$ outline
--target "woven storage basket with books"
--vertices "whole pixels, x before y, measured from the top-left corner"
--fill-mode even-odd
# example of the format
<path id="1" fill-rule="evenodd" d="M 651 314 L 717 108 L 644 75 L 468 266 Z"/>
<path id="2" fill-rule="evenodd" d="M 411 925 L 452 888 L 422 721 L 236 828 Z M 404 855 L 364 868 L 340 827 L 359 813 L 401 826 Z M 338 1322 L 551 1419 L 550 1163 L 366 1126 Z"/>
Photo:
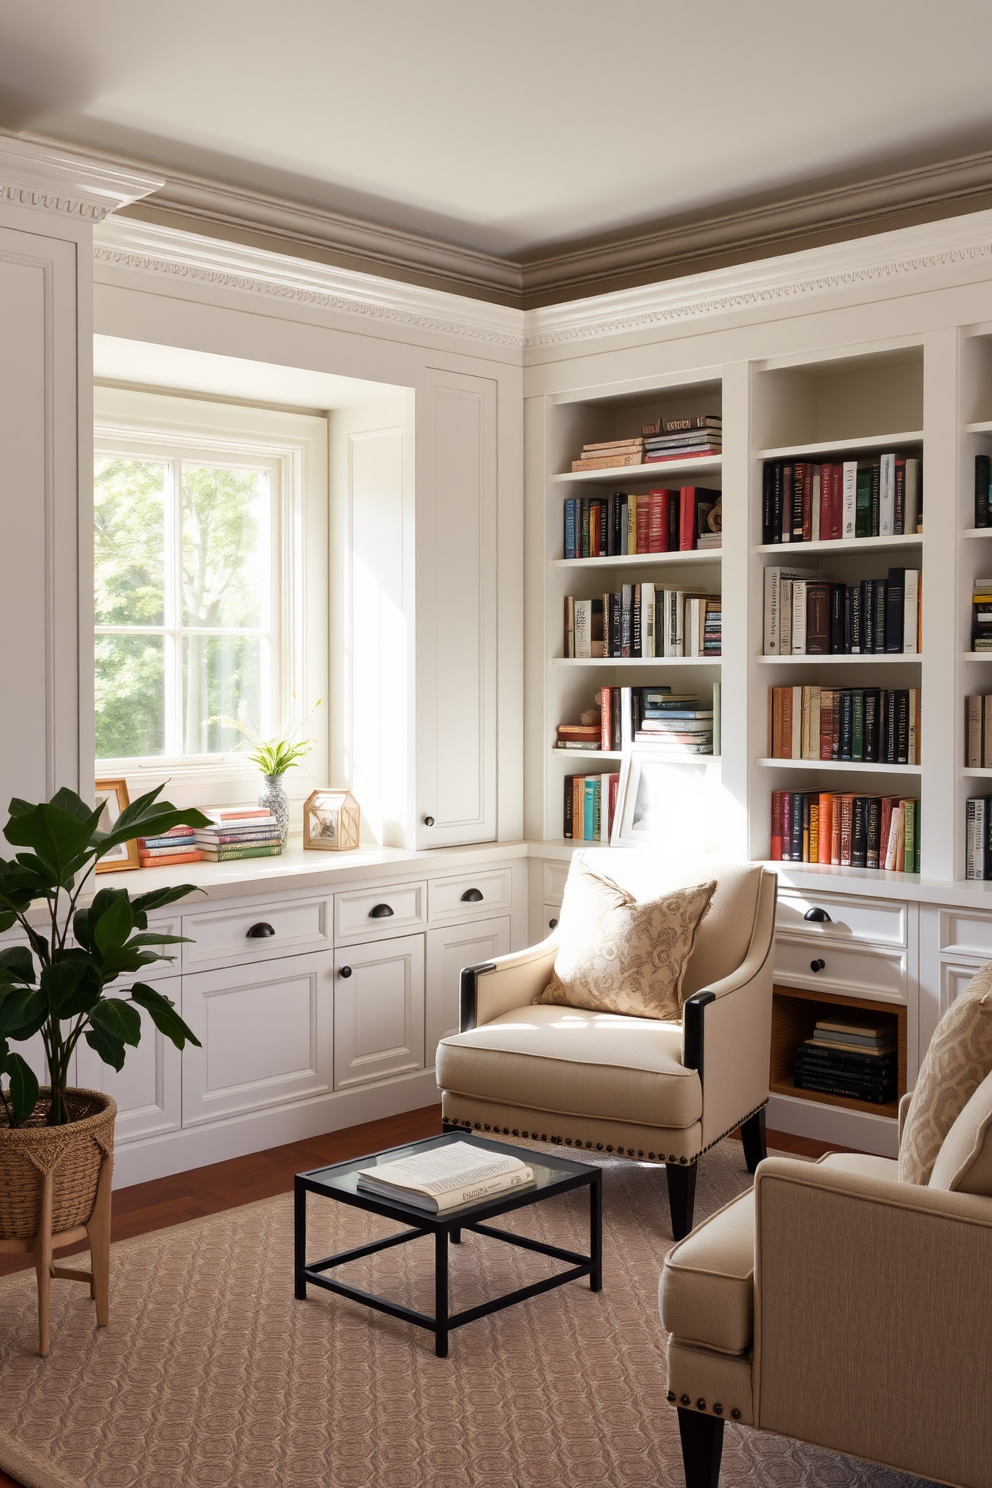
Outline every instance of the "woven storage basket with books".
<path id="1" fill-rule="evenodd" d="M 43 1088 L 34 1113 L 24 1125 L 13 1129 L 0 1124 L 0 1240 L 31 1240 L 40 1232 L 43 1179 L 51 1171 L 53 1182 L 52 1234 L 64 1233 L 88 1222 L 94 1207 L 99 1174 L 105 1158 L 112 1157 L 116 1103 L 111 1097 L 96 1091 L 78 1088 L 69 1090 L 67 1100 L 72 1118 L 69 1123 L 55 1127 L 45 1126 L 48 1108 L 47 1091 Z"/>

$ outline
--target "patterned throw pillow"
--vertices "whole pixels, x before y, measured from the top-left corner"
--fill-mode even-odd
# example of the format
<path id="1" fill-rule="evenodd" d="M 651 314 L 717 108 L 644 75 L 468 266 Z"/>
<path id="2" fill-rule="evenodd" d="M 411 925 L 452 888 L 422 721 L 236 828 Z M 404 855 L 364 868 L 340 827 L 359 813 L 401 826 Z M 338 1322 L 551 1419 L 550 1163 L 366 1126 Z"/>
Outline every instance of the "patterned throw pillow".
<path id="1" fill-rule="evenodd" d="M 923 1061 L 905 1123 L 899 1155 L 898 1177 L 902 1181 L 924 1185 L 929 1183 L 934 1164 L 944 1140 L 963 1108 L 988 1074 L 992 1073 L 992 962 L 981 969 L 940 1020 Z"/>
<path id="2" fill-rule="evenodd" d="M 929 1182 L 930 1187 L 992 1197 L 992 1073 L 977 1088 L 950 1129 L 937 1155 Z"/>
<path id="3" fill-rule="evenodd" d="M 716 881 L 675 889 L 654 900 L 640 902 L 611 879 L 596 873 L 579 860 L 572 861 L 559 923 L 559 949 L 551 982 L 533 1001 L 670 1021 L 681 1019 L 681 984 L 701 921 L 709 909 Z"/>

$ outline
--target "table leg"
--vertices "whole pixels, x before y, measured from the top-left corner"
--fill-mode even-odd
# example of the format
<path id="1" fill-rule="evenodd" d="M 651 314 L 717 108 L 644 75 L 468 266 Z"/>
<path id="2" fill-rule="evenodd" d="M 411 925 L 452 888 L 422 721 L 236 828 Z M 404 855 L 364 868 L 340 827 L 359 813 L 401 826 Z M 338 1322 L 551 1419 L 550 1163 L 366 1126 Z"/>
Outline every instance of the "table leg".
<path id="1" fill-rule="evenodd" d="M 462 1233 L 460 1228 L 450 1230 L 451 1242 L 456 1244 L 461 1243 L 462 1237 Z"/>
<path id="2" fill-rule="evenodd" d="M 306 1262 L 307 1218 L 307 1190 L 297 1179 L 294 1197 L 294 1260 L 295 1264 L 294 1285 L 294 1295 L 297 1300 L 306 1300 L 306 1282 L 303 1274 Z"/>
<path id="3" fill-rule="evenodd" d="M 448 1353 L 448 1238 L 445 1230 L 438 1230 L 435 1234 L 435 1352 L 437 1357 L 446 1358 Z"/>
<path id="4" fill-rule="evenodd" d="M 602 1220 L 602 1170 L 597 1168 L 594 1172 L 590 1188 L 590 1255 L 594 1264 L 594 1268 L 590 1276 L 590 1289 L 598 1293 L 602 1288 L 603 1227 Z"/>

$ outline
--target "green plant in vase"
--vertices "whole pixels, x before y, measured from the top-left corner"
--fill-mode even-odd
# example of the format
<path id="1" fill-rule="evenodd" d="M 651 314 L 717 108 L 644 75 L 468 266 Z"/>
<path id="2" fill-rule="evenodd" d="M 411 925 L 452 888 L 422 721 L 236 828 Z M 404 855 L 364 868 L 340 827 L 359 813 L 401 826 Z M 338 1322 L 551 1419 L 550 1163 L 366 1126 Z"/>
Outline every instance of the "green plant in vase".
<path id="1" fill-rule="evenodd" d="M 303 729 L 321 702 L 319 698 L 298 724 L 269 739 L 263 739 L 249 722 L 246 702 L 241 702 L 236 718 L 224 717 L 210 720 L 224 723 L 238 731 L 250 746 L 245 752 L 250 760 L 257 765 L 266 780 L 258 797 L 258 805 L 271 811 L 279 826 L 282 846 L 287 844 L 290 812 L 288 797 L 283 784 L 283 777 L 290 768 L 297 767 L 316 742 L 313 738 L 303 738 Z"/>

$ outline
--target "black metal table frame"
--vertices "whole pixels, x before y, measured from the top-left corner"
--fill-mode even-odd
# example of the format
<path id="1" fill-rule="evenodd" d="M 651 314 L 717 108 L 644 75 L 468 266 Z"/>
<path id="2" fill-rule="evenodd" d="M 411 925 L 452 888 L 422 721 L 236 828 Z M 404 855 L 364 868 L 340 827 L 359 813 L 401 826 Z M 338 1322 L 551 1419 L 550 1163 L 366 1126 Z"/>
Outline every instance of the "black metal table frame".
<path id="1" fill-rule="evenodd" d="M 310 1173 L 296 1174 L 294 1199 L 295 1299 L 305 1301 L 307 1284 L 313 1284 L 435 1333 L 435 1355 L 447 1358 L 449 1333 L 453 1329 L 587 1275 L 593 1292 L 602 1289 L 602 1170 L 598 1167 L 590 1166 L 543 1189 L 494 1196 L 491 1201 L 471 1206 L 472 1222 L 465 1210 L 447 1217 L 417 1210 L 413 1219 L 411 1207 L 365 1193 L 354 1194 L 313 1181 Z M 455 1314 L 450 1314 L 448 1276 L 449 1242 L 460 1243 L 462 1230 L 493 1238 L 571 1264 L 570 1269 Z M 435 1311 L 433 1317 L 324 1275 L 327 1271 L 384 1250 L 432 1234 L 435 1242 Z M 586 1256 L 500 1229 L 481 1222 L 585 1185 L 590 1188 L 590 1254 Z M 306 1262 L 307 1194 L 312 1192 L 408 1225 L 411 1229 L 310 1263 Z M 354 1161 L 339 1166 L 355 1168 Z"/>

